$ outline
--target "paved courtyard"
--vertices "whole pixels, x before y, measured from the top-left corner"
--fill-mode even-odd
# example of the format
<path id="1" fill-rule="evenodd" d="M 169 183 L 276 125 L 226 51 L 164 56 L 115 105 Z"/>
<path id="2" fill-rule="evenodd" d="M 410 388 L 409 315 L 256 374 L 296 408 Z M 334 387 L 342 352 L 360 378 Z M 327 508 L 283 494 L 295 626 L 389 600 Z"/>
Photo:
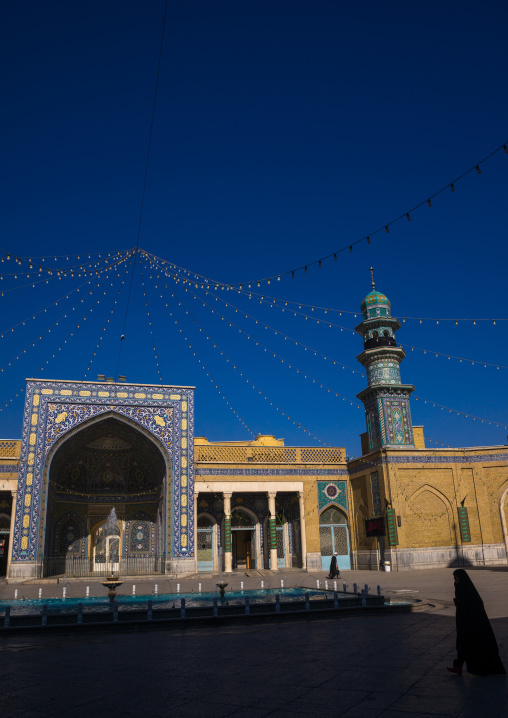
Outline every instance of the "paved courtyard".
<path id="1" fill-rule="evenodd" d="M 412 592 L 416 596 L 434 600 L 435 609 L 408 614 L 351 617 L 250 626 L 176 629 L 151 633 L 14 636 L 0 639 L 0 715 L 4 718 L 11 716 L 58 716 L 85 717 L 121 715 L 186 717 L 190 716 L 250 718 L 322 717 L 333 715 L 360 718 L 390 718 L 508 716 L 507 677 L 455 677 L 445 670 L 454 657 L 455 633 L 453 610 L 449 604 L 453 596 L 452 569 L 379 574 L 365 572 L 344 574 L 348 583 L 358 577 L 358 583 L 383 584 L 386 593 Z M 504 663 L 508 667 L 508 572 L 504 569 L 479 569 L 470 571 L 490 613 Z M 1 595 L 13 592 L 13 585 L 0 584 Z M 299 579 L 315 583 L 316 577 L 301 573 Z M 284 580 L 289 584 L 298 577 L 288 572 Z M 269 576 L 263 580 L 280 581 L 280 577 Z M 259 577 L 243 578 L 247 581 L 259 581 Z M 54 590 L 45 583 L 44 592 Z M 69 591 L 80 590 L 73 583 Z"/>

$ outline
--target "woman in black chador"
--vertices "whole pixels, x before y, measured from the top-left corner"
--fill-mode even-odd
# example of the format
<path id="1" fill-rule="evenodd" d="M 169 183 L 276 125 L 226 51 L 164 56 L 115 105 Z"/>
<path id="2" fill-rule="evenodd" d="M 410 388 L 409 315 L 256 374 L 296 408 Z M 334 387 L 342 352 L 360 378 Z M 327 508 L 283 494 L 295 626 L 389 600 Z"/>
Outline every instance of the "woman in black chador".
<path id="1" fill-rule="evenodd" d="M 484 607 L 483 602 L 470 578 L 464 569 L 458 569 L 454 571 L 457 638 L 456 642 L 457 656 L 453 663 L 453 667 L 447 668 L 450 672 L 461 675 L 464 662 L 469 673 L 477 675 L 486 675 L 505 674 L 506 672 L 500 658 L 496 640 Z"/>
<path id="2" fill-rule="evenodd" d="M 328 578 L 330 579 L 339 578 L 340 576 L 340 572 L 337 565 L 337 552 L 335 552 L 331 558 L 330 569 Z"/>

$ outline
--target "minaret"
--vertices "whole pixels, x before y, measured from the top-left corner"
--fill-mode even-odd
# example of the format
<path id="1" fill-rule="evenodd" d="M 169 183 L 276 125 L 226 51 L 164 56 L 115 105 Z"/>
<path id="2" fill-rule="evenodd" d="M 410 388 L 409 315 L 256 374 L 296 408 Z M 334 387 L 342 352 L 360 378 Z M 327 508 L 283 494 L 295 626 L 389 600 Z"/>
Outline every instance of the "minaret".
<path id="1" fill-rule="evenodd" d="M 414 390 L 415 386 L 401 383 L 400 364 L 406 355 L 404 349 L 396 345 L 395 333 L 401 326 L 400 322 L 391 316 L 391 304 L 387 297 L 375 289 L 373 268 L 370 268 L 372 290 L 361 303 L 363 321 L 354 329 L 364 338 L 364 351 L 356 358 L 366 369 L 369 386 L 356 396 L 364 403 L 368 435 L 369 451 L 382 447 L 399 448 L 414 448 L 414 441 L 410 410 L 409 396 Z"/>

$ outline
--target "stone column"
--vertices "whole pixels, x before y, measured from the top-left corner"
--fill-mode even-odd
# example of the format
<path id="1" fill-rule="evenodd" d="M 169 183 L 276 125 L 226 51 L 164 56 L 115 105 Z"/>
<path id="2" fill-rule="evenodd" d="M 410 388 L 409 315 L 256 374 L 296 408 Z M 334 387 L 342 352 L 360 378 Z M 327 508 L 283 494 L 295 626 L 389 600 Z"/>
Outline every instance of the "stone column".
<path id="1" fill-rule="evenodd" d="M 299 498 L 300 524 L 301 544 L 302 564 L 302 568 L 306 570 L 307 562 L 306 527 L 305 524 L 304 501 L 304 495 L 303 491 L 298 492 Z"/>
<path id="2" fill-rule="evenodd" d="M 225 521 L 224 542 L 224 560 L 225 558 L 224 569 L 225 573 L 232 573 L 232 556 L 231 533 L 231 502 L 232 492 L 223 492 L 224 504 Z"/>
<path id="3" fill-rule="evenodd" d="M 11 490 L 12 502 L 10 522 L 9 546 L 6 572 L 6 576 L 8 579 L 10 569 L 13 546 L 14 532 L 14 527 L 16 512 L 17 490 Z"/>
<path id="4" fill-rule="evenodd" d="M 278 571 L 277 562 L 276 527 L 276 506 L 275 504 L 276 492 L 268 492 L 269 516 L 269 530 L 270 562 L 270 569 L 273 571 Z"/>

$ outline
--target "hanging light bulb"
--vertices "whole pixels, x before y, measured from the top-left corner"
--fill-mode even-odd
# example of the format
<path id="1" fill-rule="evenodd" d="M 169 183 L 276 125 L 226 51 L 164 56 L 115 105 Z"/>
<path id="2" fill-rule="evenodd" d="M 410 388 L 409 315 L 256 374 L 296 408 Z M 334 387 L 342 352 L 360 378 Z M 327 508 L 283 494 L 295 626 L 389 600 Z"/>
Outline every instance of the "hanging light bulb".
<path id="1" fill-rule="evenodd" d="M 479 166 L 480 165 L 476 165 L 476 169 L 478 174 L 481 174 L 482 172 Z"/>
<path id="2" fill-rule="evenodd" d="M 451 183 L 450 188 L 453 193 L 455 190 L 454 183 Z"/>

